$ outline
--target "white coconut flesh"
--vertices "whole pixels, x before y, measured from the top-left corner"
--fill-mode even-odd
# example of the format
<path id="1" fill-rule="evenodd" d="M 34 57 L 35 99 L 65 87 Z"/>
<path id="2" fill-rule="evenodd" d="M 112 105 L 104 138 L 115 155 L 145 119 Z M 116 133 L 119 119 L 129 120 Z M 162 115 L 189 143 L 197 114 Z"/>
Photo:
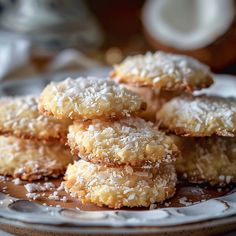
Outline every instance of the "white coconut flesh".
<path id="1" fill-rule="evenodd" d="M 234 4 L 233 0 L 147 0 L 144 6 L 142 18 L 146 32 L 155 40 L 155 39 L 161 43 L 182 50 L 192 50 L 205 47 L 227 32 L 234 19 Z"/>

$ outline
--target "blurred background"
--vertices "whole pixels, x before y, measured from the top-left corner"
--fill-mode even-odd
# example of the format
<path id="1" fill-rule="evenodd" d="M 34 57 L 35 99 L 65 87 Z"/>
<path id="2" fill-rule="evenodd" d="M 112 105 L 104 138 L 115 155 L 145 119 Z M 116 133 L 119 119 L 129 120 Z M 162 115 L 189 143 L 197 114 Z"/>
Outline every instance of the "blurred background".
<path id="1" fill-rule="evenodd" d="M 98 67 L 107 67 L 119 62 L 127 56 L 150 51 L 162 50 L 175 53 L 190 55 L 209 65 L 214 72 L 236 74 L 236 20 L 235 15 L 236 1 L 232 0 L 123 0 L 116 1 L 100 0 L 0 0 L 0 80 L 24 77 L 36 74 L 44 74 L 62 71 L 75 71 Z"/>

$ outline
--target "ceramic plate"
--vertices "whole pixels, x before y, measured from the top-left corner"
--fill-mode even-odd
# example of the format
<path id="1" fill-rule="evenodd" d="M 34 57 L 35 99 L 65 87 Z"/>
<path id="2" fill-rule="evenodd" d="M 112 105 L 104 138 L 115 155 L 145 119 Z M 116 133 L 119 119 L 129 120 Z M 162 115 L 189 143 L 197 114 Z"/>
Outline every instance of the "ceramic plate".
<path id="1" fill-rule="evenodd" d="M 201 229 L 202 234 L 207 233 L 219 233 L 228 231 L 236 228 L 236 186 L 231 186 L 225 189 L 208 187 L 201 185 L 190 185 L 186 183 L 179 183 L 177 187 L 177 192 L 174 198 L 162 204 L 158 205 L 156 209 L 130 209 L 112 210 L 97 207 L 91 204 L 84 207 L 80 202 L 69 197 L 66 203 L 52 201 L 48 202 L 46 206 L 42 204 L 44 199 L 38 199 L 34 201 L 29 201 L 25 196 L 24 182 L 22 185 L 14 185 L 10 179 L 5 180 L 0 178 L 0 222 L 1 228 L 11 232 L 23 232 L 22 235 L 35 231 L 40 232 L 47 232 L 49 236 L 58 233 L 79 235 L 88 234 L 151 234 L 180 235 L 197 234 Z M 49 81 L 54 80 L 58 81 L 68 76 L 74 77 L 87 74 L 91 75 L 102 76 L 107 74 L 109 70 L 105 69 L 100 69 L 83 72 L 78 72 L 48 75 L 28 78 L 29 79 L 3 82 L 0 85 L 0 96 L 11 95 L 38 94 Z M 232 76 L 222 75 L 215 75 L 216 83 L 210 89 L 203 91 L 212 94 L 219 94 L 223 96 L 236 96 L 236 78 Z M 60 180 L 52 180 L 55 188 L 50 189 L 46 196 L 59 185 Z M 65 194 L 62 190 L 61 197 Z"/>

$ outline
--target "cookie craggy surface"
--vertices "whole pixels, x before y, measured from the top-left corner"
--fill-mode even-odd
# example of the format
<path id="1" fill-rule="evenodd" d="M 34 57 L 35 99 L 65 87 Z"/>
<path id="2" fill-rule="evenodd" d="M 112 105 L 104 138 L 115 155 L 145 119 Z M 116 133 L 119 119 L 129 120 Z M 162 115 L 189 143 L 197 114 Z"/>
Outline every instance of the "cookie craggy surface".
<path id="1" fill-rule="evenodd" d="M 178 55 L 158 51 L 154 53 L 149 52 L 144 55 L 139 55 L 128 57 L 121 63 L 119 65 L 115 65 L 110 77 L 116 80 L 120 83 L 131 84 L 138 86 L 146 86 L 165 90 L 178 91 L 190 91 L 197 90 L 202 88 L 209 87 L 213 82 L 213 81 L 210 69 L 205 65 L 194 59 L 188 56 Z"/>
<path id="2" fill-rule="evenodd" d="M 146 104 L 142 102 L 138 95 L 111 81 L 100 78 L 91 77 L 85 78 L 81 78 L 73 79 L 69 78 L 61 82 L 52 82 L 44 89 L 40 97 L 39 108 L 40 111 L 54 116 L 60 119 L 70 118 L 74 120 L 81 119 L 85 120 L 88 119 L 94 119 L 98 118 L 103 119 L 118 118 L 137 113 L 144 109 Z"/>
<path id="3" fill-rule="evenodd" d="M 0 133 L 5 134 L 11 134 L 20 137 L 37 139 L 42 140 L 61 140 L 59 139 L 65 140 L 68 130 L 68 125 L 71 123 L 65 120 L 63 122 L 52 117 L 47 117 L 43 115 L 38 113 L 38 99 L 34 97 L 28 96 L 18 97 L 4 97 L 0 99 Z"/>
<path id="4" fill-rule="evenodd" d="M 178 97 L 173 99 L 164 105 L 161 110 L 157 114 L 157 119 L 161 124 L 165 128 L 169 131 L 178 134 L 189 136 L 199 137 L 216 135 L 223 136 L 235 136 L 236 130 L 236 99 L 232 97 L 227 98 L 214 96 L 208 96 L 204 95 L 200 96 L 185 96 Z"/>
<path id="5" fill-rule="evenodd" d="M 35 142 L 31 140 L 21 139 L 11 136 L 5 137 L 0 135 L 0 174 L 13 176 L 14 178 L 18 177 L 24 180 L 28 180 L 30 181 L 43 178 L 44 177 L 57 177 L 61 174 L 63 174 L 68 164 L 72 161 L 72 157 L 68 149 L 61 144 L 57 142 L 44 144 L 40 142 Z"/>
<path id="6" fill-rule="evenodd" d="M 131 207 L 135 207 L 142 206 L 147 207 L 156 202 L 163 202 L 164 200 L 173 196 L 175 192 L 176 177 L 175 170 L 172 164 L 167 164 L 157 169 L 136 170 L 128 166 L 121 168 L 108 168 L 95 164 L 90 163 L 83 160 L 78 161 L 68 167 L 65 177 L 65 188 L 72 196 L 77 198 L 84 203 L 94 203 L 100 206 L 105 205 L 111 208 L 120 208 L 124 206 Z"/>
<path id="7" fill-rule="evenodd" d="M 178 149 L 173 143 L 171 138 L 167 136 L 161 131 L 153 123 L 144 121 L 143 119 L 130 117 L 131 118 L 124 118 L 118 121 L 107 121 L 95 120 L 82 123 L 80 122 L 76 122 L 69 127 L 68 142 L 71 150 L 81 158 L 94 163 L 100 163 L 104 165 L 111 166 L 129 165 L 134 166 L 158 166 L 159 163 L 164 162 L 171 162 L 175 160 L 175 157 L 178 153 Z"/>
<path id="8" fill-rule="evenodd" d="M 175 164 L 176 168 L 178 174 L 188 179 L 188 181 L 196 183 L 208 182 L 213 185 L 223 185 L 228 184 L 231 182 L 236 182 L 236 139 L 229 137 L 212 137 L 200 138 L 182 137 L 174 136 L 174 140 L 181 152 L 182 156 L 178 158 Z"/>

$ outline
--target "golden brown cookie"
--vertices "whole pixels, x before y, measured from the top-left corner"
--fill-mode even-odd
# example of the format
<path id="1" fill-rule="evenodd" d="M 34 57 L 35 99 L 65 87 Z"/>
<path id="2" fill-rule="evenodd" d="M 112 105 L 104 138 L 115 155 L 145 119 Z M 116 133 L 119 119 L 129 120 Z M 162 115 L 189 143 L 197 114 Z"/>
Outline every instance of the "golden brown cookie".
<path id="1" fill-rule="evenodd" d="M 173 99 L 164 105 L 161 110 L 157 114 L 157 119 L 161 124 L 161 126 L 165 128 L 170 132 L 182 135 L 188 136 L 199 137 L 215 135 L 224 136 L 235 136 L 236 132 L 236 99 L 232 97 L 226 98 L 214 96 L 185 96 L 178 97 Z"/>
<path id="2" fill-rule="evenodd" d="M 72 162 L 72 157 L 69 150 L 63 145 L 57 142 L 44 144 L 44 143 L 32 141 L 33 140 L 20 139 L 16 137 L 10 136 L 6 137 L 4 136 L 0 136 L 0 174 L 3 175 L 17 177 L 21 178 L 21 179 L 30 181 L 40 179 L 44 177 L 57 177 L 62 174 L 63 174 L 68 164 Z"/>
<path id="3" fill-rule="evenodd" d="M 156 122 L 156 114 L 161 108 L 164 104 L 173 98 L 180 95 L 181 93 L 182 92 L 168 91 L 162 90 L 150 88 L 151 87 L 142 87 L 136 86 L 129 84 L 121 84 L 121 85 L 134 92 L 141 97 L 141 98 L 147 105 L 147 109 L 138 114 L 138 116 L 148 121 Z"/>
<path id="4" fill-rule="evenodd" d="M 165 135 L 163 132 L 159 131 L 157 126 L 150 122 L 147 122 L 140 118 L 129 117 L 131 118 L 124 118 L 118 121 L 108 121 L 94 120 L 86 122 L 76 122 L 69 127 L 68 143 L 73 153 L 76 154 L 83 159 L 95 163 L 101 163 L 107 166 L 114 166 L 129 165 L 137 167 L 138 166 L 157 166 L 163 162 L 171 162 L 175 160 L 175 157 L 178 153 L 177 147 L 173 144 L 172 139 Z"/>
<path id="5" fill-rule="evenodd" d="M 197 90 L 208 87 L 213 83 L 213 80 L 210 69 L 205 65 L 194 59 L 190 57 L 181 55 L 167 53 L 160 51 L 153 53 L 148 52 L 144 55 L 139 55 L 128 57 L 121 63 L 119 65 L 115 65 L 111 77 L 120 83 L 136 85 L 137 86 L 145 86 L 157 89 L 172 91 L 185 91 L 190 92 L 194 90 Z"/>
<path id="6" fill-rule="evenodd" d="M 187 178 L 189 182 L 200 183 L 207 182 L 213 185 L 223 185 L 228 184 L 232 182 L 236 183 L 236 139 L 229 137 L 212 137 L 200 138 L 182 137 L 174 136 L 174 140 L 181 152 L 182 156 L 178 158 L 175 164 L 177 172 L 180 176 Z"/>
<path id="7" fill-rule="evenodd" d="M 43 140 L 65 140 L 68 130 L 68 125 L 71 123 L 67 121 L 61 121 L 56 119 L 52 117 L 48 117 L 44 116 L 38 112 L 38 107 L 37 98 L 30 96 L 24 96 L 20 97 L 4 97 L 0 99 L 0 134 L 11 134 L 20 137 L 36 139 Z"/>
<path id="8" fill-rule="evenodd" d="M 176 178 L 175 170 L 173 164 L 168 164 L 164 165 L 159 168 L 150 169 L 136 170 L 128 166 L 121 168 L 109 168 L 95 164 L 90 163 L 83 160 L 80 160 L 72 165 L 69 165 L 65 175 L 65 188 L 72 196 L 77 198 L 84 203 L 94 203 L 100 206 L 105 205 L 111 208 L 120 208 L 125 206 L 130 207 L 135 207 L 142 206 L 147 207 L 151 205 L 152 203 L 161 202 L 173 196 L 175 192 Z"/>
<path id="9" fill-rule="evenodd" d="M 83 119 L 94 119 L 98 118 L 103 119 L 118 118 L 138 113 L 146 107 L 145 105 L 137 95 L 130 91 L 111 81 L 104 79 L 92 77 L 85 78 L 79 77 L 81 78 L 73 79 L 69 78 L 59 83 L 53 82 L 48 85 L 43 91 L 40 97 L 39 106 L 39 111 L 57 117 L 55 118 L 64 119 L 69 118 L 74 120 Z"/>

